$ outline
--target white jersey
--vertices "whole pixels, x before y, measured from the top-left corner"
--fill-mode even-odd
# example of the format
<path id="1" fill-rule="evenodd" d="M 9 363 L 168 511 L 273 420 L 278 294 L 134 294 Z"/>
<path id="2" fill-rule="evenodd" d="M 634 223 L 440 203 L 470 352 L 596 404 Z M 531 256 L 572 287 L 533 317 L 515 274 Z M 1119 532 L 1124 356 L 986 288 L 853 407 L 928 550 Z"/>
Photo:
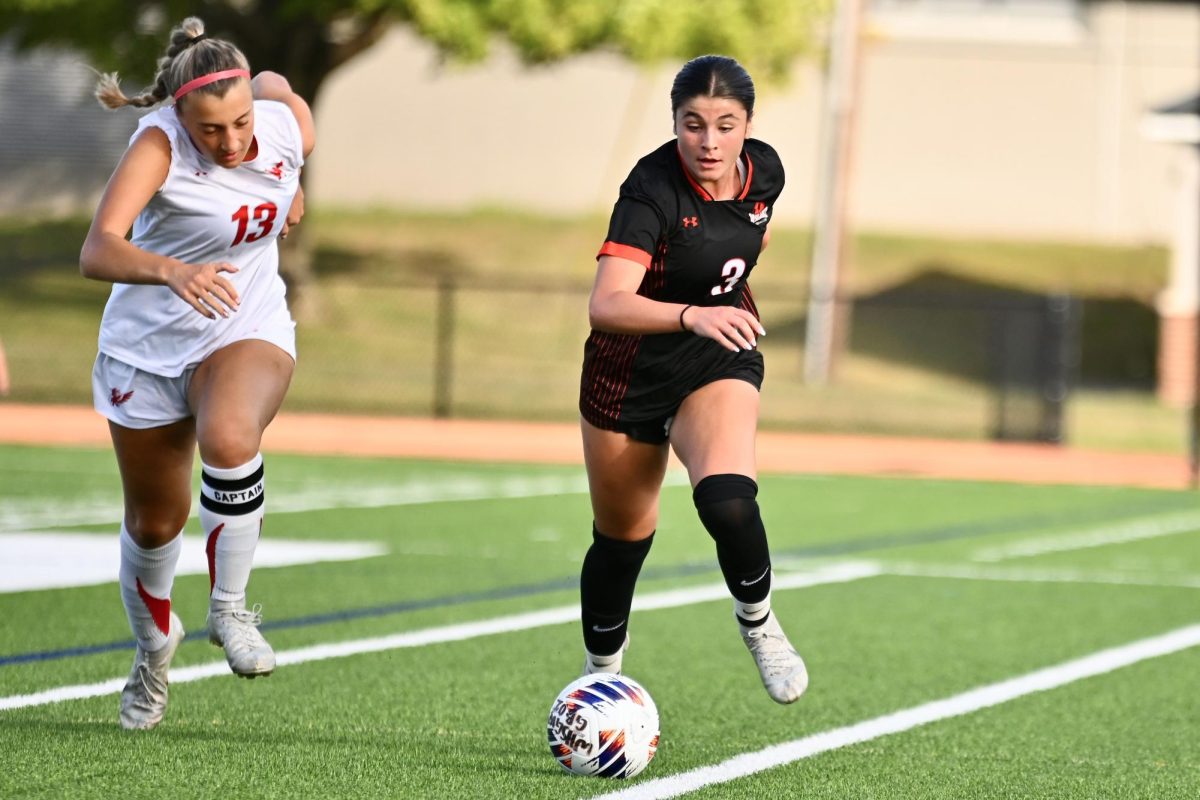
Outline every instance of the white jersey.
<path id="1" fill-rule="evenodd" d="M 99 335 L 99 351 L 144 371 L 175 378 L 223 346 L 253 336 L 258 326 L 283 314 L 290 325 L 283 282 L 279 276 L 276 240 L 298 188 L 303 156 L 301 131 L 290 109 L 280 102 L 258 100 L 254 102 L 254 135 L 258 149 L 256 157 L 231 169 L 216 165 L 194 145 L 172 105 L 143 116 L 131 143 L 149 126 L 165 131 L 171 146 L 171 163 L 166 181 L 134 221 L 132 241 L 138 248 L 193 264 L 228 262 L 240 268 L 237 273 L 220 273 L 236 287 L 241 306 L 227 318 L 207 319 L 163 285 L 114 284 L 104 312 Z"/>

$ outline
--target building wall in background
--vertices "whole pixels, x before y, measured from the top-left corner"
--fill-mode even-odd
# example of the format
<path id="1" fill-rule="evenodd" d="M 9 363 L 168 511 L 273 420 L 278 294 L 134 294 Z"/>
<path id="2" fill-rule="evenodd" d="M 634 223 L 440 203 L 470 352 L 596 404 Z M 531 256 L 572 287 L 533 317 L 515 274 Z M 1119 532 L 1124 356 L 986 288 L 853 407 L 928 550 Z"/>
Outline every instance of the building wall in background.
<path id="1" fill-rule="evenodd" d="M 859 124 L 850 213 L 853 224 L 867 228 L 979 235 L 1166 242 L 1170 237 L 1176 153 L 1139 135 L 1136 127 L 1146 109 L 1194 92 L 1200 71 L 1200 7 L 1193 4 L 1102 2 L 1072 7 L 1077 13 L 994 18 L 925 13 L 899 2 L 871 14 L 863 57 Z M 668 94 L 676 63 L 644 72 L 612 55 L 592 54 L 550 68 L 524 68 L 501 46 L 482 67 L 442 66 L 432 48 L 400 28 L 329 80 L 317 112 L 323 142 L 311 176 L 319 202 L 348 206 L 390 205 L 455 210 L 479 206 L 518 207 L 553 213 L 605 212 L 612 204 L 617 186 L 637 158 L 671 136 Z M 784 221 L 807 225 L 812 213 L 821 85 L 814 64 L 800 64 L 787 87 L 761 87 L 755 133 L 778 148 L 789 171 L 789 186 L 777 208 Z"/>
<path id="2" fill-rule="evenodd" d="M 850 214 L 852 224 L 863 228 L 948 234 L 1167 242 L 1170 237 L 1180 152 L 1140 136 L 1137 125 L 1146 110 L 1194 92 L 1200 72 L 1200 7 L 1194 3 L 1024 0 L 1036 13 L 947 13 L 956 4 L 915 0 L 875 0 L 865 42 Z M 395 206 L 429 211 L 500 207 L 555 214 L 606 213 L 624 176 L 638 158 L 670 137 L 669 87 L 678 63 L 644 71 L 610 54 L 589 54 L 552 67 L 524 67 L 500 44 L 485 65 L 444 65 L 430 46 L 399 26 L 377 45 L 330 77 L 316 106 L 320 145 L 308 171 L 313 203 L 341 207 Z M 89 95 L 95 77 L 77 57 L 48 51 L 16 57 L 0 49 L 0 214 L 89 213 L 136 123 L 136 112 L 103 112 Z M 807 225 L 812 215 L 821 87 L 816 66 L 804 62 L 786 87 L 761 86 L 754 133 L 780 150 L 790 178 L 777 212 L 788 223 Z"/>
<path id="3" fill-rule="evenodd" d="M 80 57 L 68 52 L 44 50 L 18 55 L 0 39 L 0 214 L 20 216 L 90 214 L 103 188 L 125 148 L 139 115 L 130 109 L 112 113 L 101 108 L 91 93 L 97 78 Z"/>

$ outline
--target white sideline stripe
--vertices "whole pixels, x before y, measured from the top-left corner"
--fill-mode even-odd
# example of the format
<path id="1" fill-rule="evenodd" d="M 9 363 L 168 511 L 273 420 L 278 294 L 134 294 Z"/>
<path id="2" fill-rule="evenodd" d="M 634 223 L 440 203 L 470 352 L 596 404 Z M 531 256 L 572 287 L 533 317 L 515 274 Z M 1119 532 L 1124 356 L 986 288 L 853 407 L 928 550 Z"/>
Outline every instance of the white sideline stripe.
<path id="1" fill-rule="evenodd" d="M 283 488 L 275 488 L 268 482 L 268 511 L 272 513 L 385 507 L 450 502 L 527 498 L 562 495 L 587 494 L 587 478 L 581 475 L 501 476 L 467 474 L 442 480 L 412 480 L 399 484 L 367 485 L 294 484 Z M 50 497 L 0 498 L 0 532 L 26 532 L 40 528 L 119 523 L 122 506 L 119 487 L 115 485 L 112 493 L 97 493 L 71 501 Z M 671 469 L 664 478 L 664 486 L 676 486 L 688 484 L 686 473 Z"/>
<path id="2" fill-rule="evenodd" d="M 971 557 L 976 561 L 989 562 L 1104 546 L 1200 530 L 1200 514 L 1192 512 L 1153 518 L 1146 518 L 1095 528 L 1054 535 L 1031 538 L 979 550 Z"/>
<path id="3" fill-rule="evenodd" d="M 0 594 L 5 593 L 95 585 L 117 581 L 120 561 L 120 542 L 118 533 L 90 534 L 45 531 L 25 534 L 0 533 Z M 382 542 L 292 540 L 269 537 L 258 542 L 254 558 L 255 568 L 279 567 L 322 562 L 355 560 L 384 555 L 389 551 Z M 197 534 L 184 534 L 175 575 L 208 574 L 204 537 Z"/>
<path id="4" fill-rule="evenodd" d="M 1082 583 L 1129 585 L 1170 588 L 1200 588 L 1200 575 L 1190 574 L 1171 575 L 1136 573 L 1116 571 L 1093 571 L 1070 569 L 1054 569 L 991 567 L 970 565 L 909 563 L 885 563 L 883 569 L 885 574 L 902 576 L 1021 582 Z"/>
<path id="5" fill-rule="evenodd" d="M 519 631 L 577 621 L 579 616 L 579 605 L 568 605 L 545 610 L 432 628 L 379 637 L 306 647 L 277 653 L 277 665 L 283 666 L 348 656 L 472 639 L 489 635 Z M 116 678 L 97 683 L 62 687 L 29 694 L 0 697 L 0 711 L 51 704 L 68 700 L 91 698 L 120 692 L 125 678 Z M 780 589 L 798 588 L 857 580 L 879 574 L 880 566 L 867 562 L 843 562 L 822 567 L 811 572 L 780 576 L 773 587 Z M 633 606 L 637 610 L 659 609 L 690 605 L 728 597 L 728 591 L 723 582 L 679 590 L 649 594 Z M 169 680 L 172 685 L 230 674 L 228 666 L 222 661 L 170 670 Z"/>
<path id="6" fill-rule="evenodd" d="M 595 796 L 592 800 L 657 800 L 674 797 L 717 784 L 724 783 L 829 751 L 869 741 L 938 721 L 968 714 L 1035 693 L 1060 687 L 1084 679 L 1104 674 L 1149 659 L 1178 652 L 1200 644 L 1200 625 L 1192 625 L 1157 636 L 1096 652 L 1087 656 L 952 696 L 847 726 L 819 733 L 731 758 L 717 764 L 645 782 L 627 789 Z"/>

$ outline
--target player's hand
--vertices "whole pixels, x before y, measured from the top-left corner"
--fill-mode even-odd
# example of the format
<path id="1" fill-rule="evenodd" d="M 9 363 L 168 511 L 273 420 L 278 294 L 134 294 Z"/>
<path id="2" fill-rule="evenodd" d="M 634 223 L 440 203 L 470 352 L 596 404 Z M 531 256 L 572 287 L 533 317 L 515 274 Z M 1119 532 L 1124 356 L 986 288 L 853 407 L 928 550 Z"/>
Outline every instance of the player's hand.
<path id="1" fill-rule="evenodd" d="M 305 212 L 304 205 L 304 195 L 302 187 L 298 187 L 286 217 L 280 236 L 281 239 L 286 238 L 291 227 L 299 224 Z"/>
<path id="2" fill-rule="evenodd" d="M 742 309 L 728 306 L 716 306 L 712 307 L 694 306 L 683 312 L 682 322 L 685 328 L 698 335 L 713 339 L 730 351 L 751 350 L 757 346 L 757 336 L 765 336 L 766 332 L 760 322 L 749 312 Z"/>
<path id="3" fill-rule="evenodd" d="M 177 295 L 202 315 L 210 319 L 215 319 L 219 315 L 223 318 L 228 318 L 230 312 L 236 312 L 240 301 L 236 290 L 232 283 L 220 273 L 237 273 L 239 268 L 226 262 L 216 262 L 197 265 L 191 265 L 180 262 L 168 278 L 167 285 Z"/>

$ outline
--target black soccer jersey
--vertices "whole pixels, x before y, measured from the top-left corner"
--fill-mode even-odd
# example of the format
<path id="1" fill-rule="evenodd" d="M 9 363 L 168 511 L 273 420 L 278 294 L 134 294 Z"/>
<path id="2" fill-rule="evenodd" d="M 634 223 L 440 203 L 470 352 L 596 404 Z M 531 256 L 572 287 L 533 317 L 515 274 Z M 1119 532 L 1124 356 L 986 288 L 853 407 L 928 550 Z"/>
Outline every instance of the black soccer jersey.
<path id="1" fill-rule="evenodd" d="M 673 139 L 639 161 L 622 186 L 611 217 L 607 239 L 597 256 L 611 255 L 639 262 L 648 269 L 637 293 L 654 300 L 703 306 L 736 305 L 758 316 L 747 283 L 762 247 L 763 236 L 784 183 L 783 167 L 775 150 L 762 141 L 746 139 L 742 153 L 743 187 L 736 199 L 716 201 L 690 176 Z M 646 335 L 628 335 L 593 331 L 586 342 L 579 408 L 585 419 L 602 429 L 621 430 L 623 424 L 651 421 L 673 414 L 687 394 L 747 360 L 757 360 L 761 375 L 761 356 L 755 351 L 732 353 L 715 341 L 686 332 Z"/>

